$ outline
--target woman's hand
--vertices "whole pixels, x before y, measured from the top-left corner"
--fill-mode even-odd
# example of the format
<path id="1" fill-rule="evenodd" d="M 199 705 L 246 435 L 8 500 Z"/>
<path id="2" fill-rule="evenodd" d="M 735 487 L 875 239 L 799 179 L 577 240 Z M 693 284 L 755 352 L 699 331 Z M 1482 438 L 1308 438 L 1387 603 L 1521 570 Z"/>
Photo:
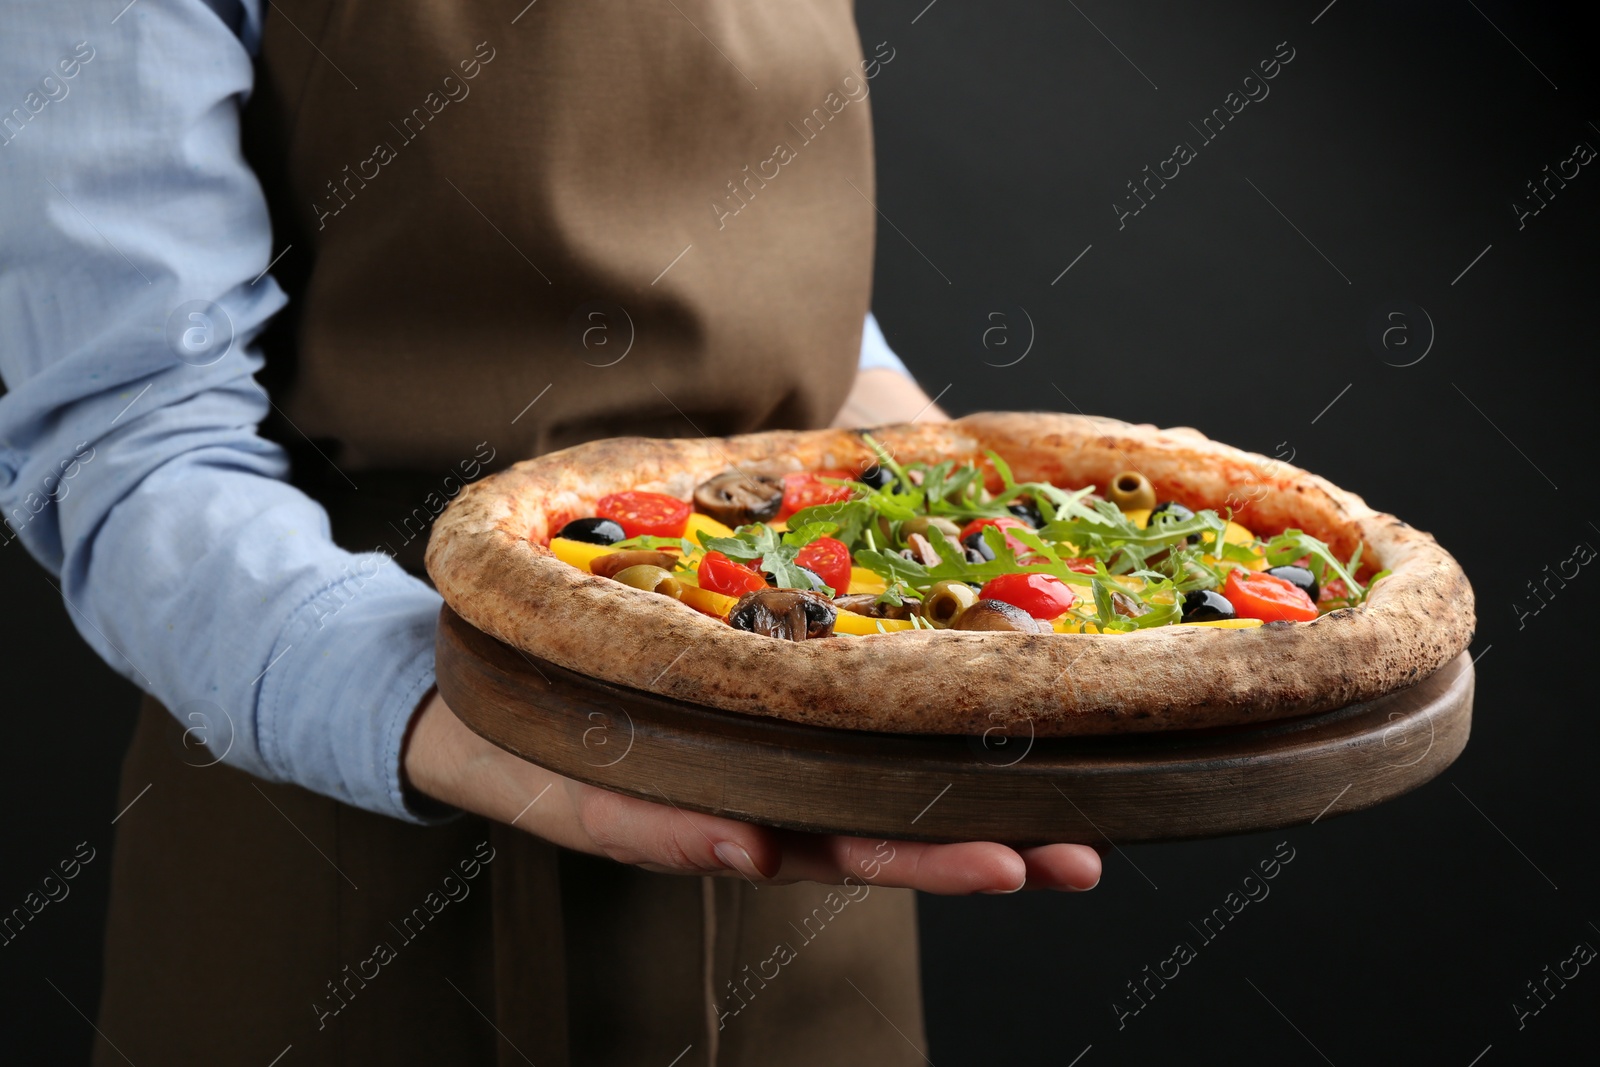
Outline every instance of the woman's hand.
<path id="1" fill-rule="evenodd" d="M 937 894 L 1006 893 L 1025 888 L 1085 890 L 1097 885 L 1101 872 L 1100 857 L 1091 846 L 1058 844 L 1018 850 L 996 843 L 933 845 L 781 831 L 632 798 L 570 780 L 501 750 L 465 727 L 436 693 L 427 700 L 413 725 L 402 760 L 409 785 L 433 799 L 523 829 L 560 846 L 665 873 L 739 875 L 754 883 L 779 884 L 804 880 L 838 884 L 847 876 L 881 886 L 913 888 Z"/>
<path id="2" fill-rule="evenodd" d="M 844 428 L 868 427 L 903 422 L 949 422 L 948 417 L 916 382 L 898 371 L 885 368 L 874 368 L 858 372 L 843 407 L 833 420 L 833 426 Z"/>

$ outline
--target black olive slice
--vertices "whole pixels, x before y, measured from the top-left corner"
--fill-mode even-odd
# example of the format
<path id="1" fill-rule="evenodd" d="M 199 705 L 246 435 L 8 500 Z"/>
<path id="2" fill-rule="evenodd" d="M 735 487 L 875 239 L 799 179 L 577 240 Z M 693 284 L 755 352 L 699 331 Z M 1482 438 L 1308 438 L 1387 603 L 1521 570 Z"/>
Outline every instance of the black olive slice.
<path id="1" fill-rule="evenodd" d="M 1268 569 L 1265 573 L 1289 582 L 1307 593 L 1314 605 L 1318 602 L 1320 589 L 1313 573 L 1307 568 L 1296 565 L 1282 565 Z"/>
<path id="2" fill-rule="evenodd" d="M 1174 522 L 1182 522 L 1194 518 L 1194 512 L 1183 504 L 1170 500 L 1158 504 L 1150 513 L 1147 523 L 1147 527 L 1154 527 L 1159 516 L 1169 515 Z"/>
<path id="3" fill-rule="evenodd" d="M 557 536 L 564 539 L 609 546 L 625 539 L 626 535 L 620 524 L 611 519 L 594 517 L 573 520 L 562 527 Z"/>
<path id="4" fill-rule="evenodd" d="M 895 480 L 893 473 L 886 468 L 876 463 L 872 463 L 861 471 L 857 479 L 875 490 L 881 490 L 892 484 Z"/>
<path id="5" fill-rule="evenodd" d="M 1041 513 L 1034 502 L 1026 497 L 1007 505 L 1007 510 L 1035 530 L 1042 528 L 1044 521 Z"/>
<path id="6" fill-rule="evenodd" d="M 832 602 L 837 608 L 856 614 L 877 619 L 903 620 L 909 618 L 919 604 L 917 600 L 906 599 L 899 605 L 879 601 L 877 594 L 865 593 L 835 597 Z"/>
<path id="7" fill-rule="evenodd" d="M 1182 622 L 1198 622 L 1224 620 L 1236 618 L 1236 612 L 1232 604 L 1220 593 L 1214 590 L 1197 590 L 1182 594 Z"/>
<path id="8" fill-rule="evenodd" d="M 962 544 L 966 551 L 966 556 L 969 562 L 976 563 L 991 561 L 996 558 L 992 548 L 984 541 L 981 528 L 962 540 Z"/>

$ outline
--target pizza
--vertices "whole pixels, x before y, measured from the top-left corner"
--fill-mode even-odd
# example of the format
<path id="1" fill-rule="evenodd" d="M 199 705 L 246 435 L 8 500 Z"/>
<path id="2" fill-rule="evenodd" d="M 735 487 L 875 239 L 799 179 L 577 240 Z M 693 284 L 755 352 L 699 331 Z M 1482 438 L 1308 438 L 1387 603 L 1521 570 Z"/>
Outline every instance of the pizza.
<path id="1" fill-rule="evenodd" d="M 1419 681 L 1464 651 L 1474 632 L 1473 593 L 1459 565 L 1433 538 L 1322 479 L 1285 463 L 1213 442 L 1197 432 L 1061 414 L 992 413 L 945 423 L 667 440 L 622 437 L 585 444 L 514 465 L 465 489 L 436 522 L 427 551 L 428 572 L 449 607 L 477 628 L 525 652 L 601 680 L 713 708 L 829 727 L 904 733 L 961 734 L 1015 726 L 1042 737 L 1226 726 L 1312 713 L 1370 699 Z"/>

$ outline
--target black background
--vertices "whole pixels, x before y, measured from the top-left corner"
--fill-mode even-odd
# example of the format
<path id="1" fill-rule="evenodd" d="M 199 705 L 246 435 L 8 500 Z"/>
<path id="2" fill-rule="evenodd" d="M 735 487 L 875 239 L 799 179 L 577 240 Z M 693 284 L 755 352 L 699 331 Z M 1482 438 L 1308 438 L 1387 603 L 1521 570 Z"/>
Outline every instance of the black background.
<path id="1" fill-rule="evenodd" d="M 1589 16 L 1497 0 L 1425 3 L 1137 4 L 864 2 L 859 13 L 867 49 L 887 40 L 896 55 L 872 84 L 878 139 L 880 229 L 875 307 L 893 345 L 952 413 L 992 408 L 1075 410 L 1197 429 L 1259 453 L 1293 447 L 1296 461 L 1437 535 L 1464 564 L 1478 594 L 1478 692 L 1473 740 L 1461 760 L 1436 782 L 1379 809 L 1281 833 L 1111 852 L 1095 893 L 922 901 L 930 1061 L 937 1064 L 1354 1063 L 1544 1063 L 1584 1049 L 1600 990 L 1591 966 L 1520 1029 L 1511 1002 L 1582 940 L 1600 947 L 1600 877 L 1593 851 L 1595 708 L 1589 665 L 1600 576 L 1587 567 L 1536 614 L 1525 586 L 1600 536 L 1593 478 L 1595 242 L 1600 176 L 1590 164 L 1520 229 L 1512 204 L 1582 141 L 1600 147 Z M 0 550 L 8 722 L 0 758 L 0 902 L 8 909 L 85 839 L 100 852 L 71 889 L 0 953 L 5 1045 L 34 1034 L 75 1062 L 90 1027 L 46 982 L 93 1017 L 118 762 L 131 729 L 136 694 L 82 645 L 45 574 L 14 544 Z M 1296 851 L 1261 903 L 1253 904 L 1121 1030 L 1111 1006 L 1146 964 L 1155 965 L 1282 840 Z M 1202 147 L 1192 128 L 1285 40 L 1295 58 L 1216 140 Z M 1198 156 L 1121 230 L 1112 204 L 1184 140 Z M 1373 348 L 1367 323 L 1403 304 L 1424 309 L 1433 332 L 1410 311 L 1406 348 Z"/>

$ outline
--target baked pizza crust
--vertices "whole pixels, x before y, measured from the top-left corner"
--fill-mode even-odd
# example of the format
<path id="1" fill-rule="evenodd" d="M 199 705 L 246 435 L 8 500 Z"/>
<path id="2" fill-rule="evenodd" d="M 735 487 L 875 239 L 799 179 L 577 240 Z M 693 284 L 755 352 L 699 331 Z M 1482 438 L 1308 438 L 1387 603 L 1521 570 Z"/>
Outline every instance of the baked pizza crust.
<path id="1" fill-rule="evenodd" d="M 902 462 L 983 459 L 991 448 L 1009 463 L 1017 479 L 1103 487 L 1120 471 L 1135 469 L 1149 477 L 1160 499 L 1177 499 L 1197 509 L 1251 501 L 1238 518 L 1260 533 L 1296 526 L 1327 541 L 1343 559 L 1364 541 L 1364 562 L 1393 571 L 1359 608 L 1338 610 L 1309 623 L 1272 624 L 1252 629 L 1165 627 L 1119 635 L 913 631 L 792 643 L 740 631 L 669 599 L 584 573 L 555 559 L 543 543 L 568 520 L 587 515 L 606 493 L 640 488 L 687 499 L 700 482 L 733 466 L 762 472 L 852 468 L 871 454 L 855 431 L 770 432 L 712 440 L 621 438 L 593 442 L 520 463 L 467 487 L 435 523 L 425 561 L 446 604 L 474 626 L 528 653 L 606 681 L 710 707 L 822 726 L 901 733 L 978 734 L 997 728 L 1040 736 L 1093 735 L 1235 725 L 1324 711 L 1381 695 L 1423 679 L 1469 646 L 1475 625 L 1473 592 L 1460 566 L 1430 535 L 1368 507 L 1362 499 L 1296 467 L 1209 440 L 1197 432 L 1065 414 L 990 413 L 946 423 L 878 427 L 869 432 Z"/>

